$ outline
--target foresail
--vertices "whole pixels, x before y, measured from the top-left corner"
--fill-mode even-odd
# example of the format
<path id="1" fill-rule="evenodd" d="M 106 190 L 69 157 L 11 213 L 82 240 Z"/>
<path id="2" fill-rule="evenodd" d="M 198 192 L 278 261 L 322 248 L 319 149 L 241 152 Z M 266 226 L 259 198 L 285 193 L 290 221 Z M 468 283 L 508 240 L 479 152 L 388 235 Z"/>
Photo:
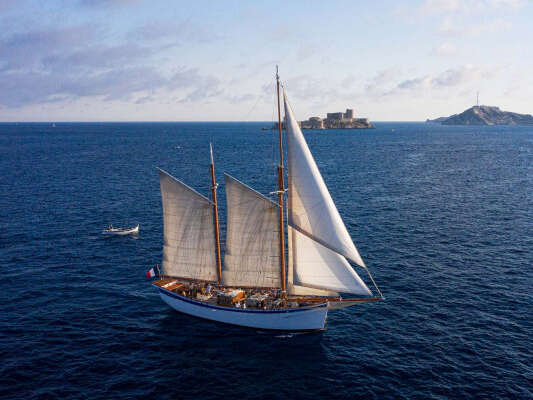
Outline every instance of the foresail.
<path id="1" fill-rule="evenodd" d="M 279 205 L 229 175 L 224 174 L 227 203 L 227 227 L 226 248 L 222 276 L 223 284 L 231 286 L 280 287 L 280 257 L 278 215 Z"/>
<path id="2" fill-rule="evenodd" d="M 369 289 L 343 256 L 323 246 L 317 242 L 289 226 L 288 231 L 291 256 L 289 271 L 289 278 L 292 270 L 292 279 L 293 283 L 300 291 L 304 288 L 309 288 L 362 295 L 373 295 Z M 329 295 L 315 292 L 310 292 L 306 294 L 325 295 Z"/>
<path id="3" fill-rule="evenodd" d="M 164 235 L 162 273 L 171 276 L 214 281 L 218 280 L 215 254 L 215 239 L 212 202 L 191 188 L 162 170 L 159 170 L 159 174 L 163 207 Z"/>
<path id="4" fill-rule="evenodd" d="M 287 153 L 289 173 L 288 190 L 288 223 L 311 238 L 361 266 L 365 265 L 354 244 L 342 220 L 320 173 L 303 135 L 294 116 L 284 92 L 285 120 L 287 143 Z"/>
<path id="5" fill-rule="evenodd" d="M 295 280 L 295 272 L 298 267 L 295 263 L 295 253 L 293 250 L 294 245 L 293 242 L 293 229 L 288 226 L 288 260 L 287 283 L 287 290 L 288 294 L 298 296 L 338 296 L 340 293 L 330 290 L 319 289 L 303 286 L 302 287 L 297 277 Z"/>

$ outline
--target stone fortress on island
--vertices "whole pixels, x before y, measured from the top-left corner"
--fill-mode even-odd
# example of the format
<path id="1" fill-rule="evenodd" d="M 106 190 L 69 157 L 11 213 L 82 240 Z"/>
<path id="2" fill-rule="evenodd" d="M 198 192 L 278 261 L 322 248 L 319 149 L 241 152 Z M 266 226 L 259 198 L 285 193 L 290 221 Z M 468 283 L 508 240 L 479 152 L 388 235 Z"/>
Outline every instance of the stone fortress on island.
<path id="1" fill-rule="evenodd" d="M 354 109 L 346 109 L 346 112 L 342 113 L 343 112 L 328 113 L 325 119 L 318 117 L 311 117 L 307 120 L 298 122 L 301 129 L 322 129 L 320 130 L 329 129 L 363 129 L 374 128 L 374 127 L 367 118 L 354 118 Z M 276 122 L 273 129 L 278 129 L 278 123 Z M 284 125 L 282 122 L 282 126 L 284 129 Z"/>

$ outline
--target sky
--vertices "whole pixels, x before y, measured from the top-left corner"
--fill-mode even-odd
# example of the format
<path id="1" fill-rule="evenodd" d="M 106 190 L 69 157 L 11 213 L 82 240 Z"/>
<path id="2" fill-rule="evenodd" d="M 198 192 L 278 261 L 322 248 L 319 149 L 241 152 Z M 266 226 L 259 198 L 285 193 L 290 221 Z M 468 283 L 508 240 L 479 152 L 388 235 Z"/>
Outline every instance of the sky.
<path id="1" fill-rule="evenodd" d="M 292 0 L 247 1 L 61 0 L 0 0 L 0 121 L 272 121 L 275 117 L 275 66 L 279 65 L 281 79 L 298 120 L 353 108 L 357 116 L 376 121 L 415 121 L 458 113 L 475 104 L 478 90 L 481 104 L 498 106 L 503 110 L 533 114 L 533 0 L 306 1 Z"/>

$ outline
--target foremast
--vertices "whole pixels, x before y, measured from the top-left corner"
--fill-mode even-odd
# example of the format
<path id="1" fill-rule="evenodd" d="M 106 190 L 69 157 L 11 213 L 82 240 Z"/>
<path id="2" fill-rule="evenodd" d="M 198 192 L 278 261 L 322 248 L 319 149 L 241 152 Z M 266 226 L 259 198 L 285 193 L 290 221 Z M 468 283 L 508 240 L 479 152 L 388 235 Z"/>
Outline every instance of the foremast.
<path id="1" fill-rule="evenodd" d="M 279 141 L 280 161 L 278 168 L 278 192 L 279 214 L 279 232 L 280 254 L 280 266 L 281 288 L 283 298 L 286 298 L 286 275 L 285 252 L 285 247 L 284 206 L 284 194 L 285 190 L 284 185 L 284 173 L 283 150 L 283 142 L 282 131 L 281 114 L 280 91 L 280 83 L 278 71 L 278 66 L 276 66 L 276 80 L 277 96 L 278 118 Z"/>
<path id="2" fill-rule="evenodd" d="M 215 179 L 214 159 L 213 154 L 212 145 L 210 142 L 210 169 L 212 185 L 211 189 L 213 202 L 214 219 L 215 231 L 216 253 L 217 269 L 218 278 L 218 282 L 220 285 L 222 281 L 221 260 L 220 239 L 220 235 L 218 213 L 217 195 L 216 191 L 218 186 Z"/>

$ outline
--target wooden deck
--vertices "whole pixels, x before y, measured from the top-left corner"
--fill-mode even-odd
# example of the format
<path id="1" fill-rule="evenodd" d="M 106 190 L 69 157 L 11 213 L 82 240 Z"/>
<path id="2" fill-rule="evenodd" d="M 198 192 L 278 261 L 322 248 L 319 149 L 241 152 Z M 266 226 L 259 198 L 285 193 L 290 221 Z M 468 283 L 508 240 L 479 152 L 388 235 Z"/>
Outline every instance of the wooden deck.
<path id="1" fill-rule="evenodd" d="M 252 288 L 237 288 L 229 287 L 210 282 L 202 281 L 197 281 L 189 279 L 165 277 L 151 282 L 156 286 L 182 295 L 200 301 L 210 304 L 217 304 L 217 295 L 206 295 L 204 288 L 209 284 L 215 290 L 244 289 L 249 292 L 241 300 L 245 302 L 248 297 L 253 294 L 268 292 L 265 288 L 256 288 L 252 294 L 248 291 Z M 293 308 L 296 302 L 298 306 L 324 303 L 328 301 L 335 302 L 349 303 L 353 304 L 378 301 L 382 299 L 378 297 L 364 298 L 349 298 L 345 299 L 338 297 L 324 297 L 302 296 L 288 296 L 287 301 L 282 308 Z M 191 294 L 191 286 L 195 286 L 202 289 L 198 291 L 194 290 Z M 275 301 L 276 297 L 270 297 Z M 272 291 L 272 287 L 268 290 Z M 231 305 L 226 306 L 231 307 Z"/>

